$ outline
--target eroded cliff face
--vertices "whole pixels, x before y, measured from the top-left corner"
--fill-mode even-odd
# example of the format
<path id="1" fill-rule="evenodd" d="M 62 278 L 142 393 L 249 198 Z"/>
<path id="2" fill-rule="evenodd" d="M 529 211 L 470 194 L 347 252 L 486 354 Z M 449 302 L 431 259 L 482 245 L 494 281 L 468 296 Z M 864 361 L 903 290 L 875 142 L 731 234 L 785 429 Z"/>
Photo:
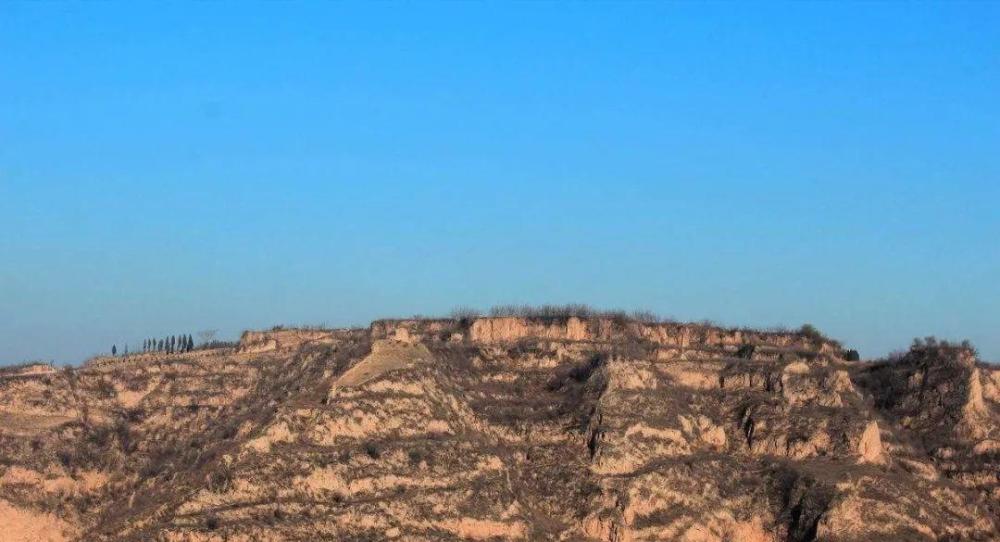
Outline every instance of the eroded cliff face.
<path id="1" fill-rule="evenodd" d="M 734 351 L 746 345 L 825 353 L 839 352 L 838 346 L 831 341 L 809 337 L 793 332 L 770 332 L 741 329 L 727 329 L 699 324 L 665 323 L 649 323 L 632 320 L 603 317 L 585 318 L 570 316 L 562 318 L 484 317 L 462 322 L 447 320 L 383 320 L 372 323 L 371 330 L 373 337 L 395 337 L 399 334 L 429 338 L 458 340 L 456 329 L 464 331 L 470 341 L 477 344 L 507 344 L 525 339 L 585 342 L 646 342 L 666 347 L 692 348 L 715 347 Z"/>
<path id="2" fill-rule="evenodd" d="M 1000 374 L 961 349 L 915 350 L 896 364 L 844 362 L 835 343 L 799 335 L 602 319 L 485 318 L 469 320 L 380 320 L 366 330 L 247 332 L 239 348 L 99 361 L 69 372 L 38 366 L 0 375 L 0 520 L 4 540 L 577 540 L 616 541 L 997 540 Z"/>
<path id="3" fill-rule="evenodd" d="M 858 372 L 858 382 L 870 390 L 881 413 L 894 421 L 910 444 L 907 453 L 928 458 L 941 475 L 961 486 L 980 493 L 995 516 L 1000 514 L 1000 406 L 1000 372 L 992 367 L 976 363 L 973 353 L 966 348 L 934 345 L 914 348 L 898 362 L 876 364 Z"/>

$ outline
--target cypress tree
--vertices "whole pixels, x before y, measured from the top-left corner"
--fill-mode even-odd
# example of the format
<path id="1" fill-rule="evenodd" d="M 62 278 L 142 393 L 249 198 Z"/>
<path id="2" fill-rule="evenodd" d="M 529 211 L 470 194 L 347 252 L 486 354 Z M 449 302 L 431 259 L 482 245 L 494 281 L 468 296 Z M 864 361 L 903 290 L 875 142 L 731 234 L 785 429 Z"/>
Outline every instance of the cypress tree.
<path id="1" fill-rule="evenodd" d="M 163 351 L 164 347 L 164 343 L 163 339 L 160 339 L 158 343 L 158 351 Z"/>
<path id="2" fill-rule="evenodd" d="M 115 346 L 114 343 L 111 350 L 112 356 L 116 356 L 117 352 L 116 344 Z"/>

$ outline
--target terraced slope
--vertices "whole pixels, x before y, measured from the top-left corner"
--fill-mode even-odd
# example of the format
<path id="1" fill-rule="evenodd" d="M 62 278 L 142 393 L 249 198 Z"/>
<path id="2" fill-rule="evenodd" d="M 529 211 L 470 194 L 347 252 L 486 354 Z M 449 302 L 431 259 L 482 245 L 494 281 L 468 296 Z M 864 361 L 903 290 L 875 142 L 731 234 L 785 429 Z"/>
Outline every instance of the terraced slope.
<path id="1" fill-rule="evenodd" d="M 96 361 L 78 370 L 55 371 L 40 365 L 0 374 L 0 518 L 4 540 L 573 540 L 618 541 L 997 540 L 1000 374 L 960 346 L 919 345 L 900 361 L 871 363 L 845 361 L 837 344 L 812 336 L 594 318 L 486 318 L 467 321 L 436 320 L 378 321 L 367 330 L 247 332 L 239 349 Z"/>

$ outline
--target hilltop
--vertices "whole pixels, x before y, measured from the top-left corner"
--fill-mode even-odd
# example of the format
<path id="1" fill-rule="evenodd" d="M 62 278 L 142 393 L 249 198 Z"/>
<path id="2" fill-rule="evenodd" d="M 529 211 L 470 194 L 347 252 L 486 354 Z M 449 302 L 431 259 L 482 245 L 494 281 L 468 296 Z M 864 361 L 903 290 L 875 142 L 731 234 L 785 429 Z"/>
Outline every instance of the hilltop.
<path id="1" fill-rule="evenodd" d="M 0 371 L 0 518 L 4 540 L 254 541 L 259 540 L 477 540 L 709 541 L 1000 540 L 1000 371 L 979 362 L 971 345 L 920 341 L 894 359 L 865 361 L 809 326 L 798 331 L 763 331 L 661 321 L 641 314 L 542 311 L 435 319 L 380 320 L 361 330 L 285 329 L 245 332 L 237 345 L 179 353 L 97 358 L 74 370 L 32 365 Z"/>

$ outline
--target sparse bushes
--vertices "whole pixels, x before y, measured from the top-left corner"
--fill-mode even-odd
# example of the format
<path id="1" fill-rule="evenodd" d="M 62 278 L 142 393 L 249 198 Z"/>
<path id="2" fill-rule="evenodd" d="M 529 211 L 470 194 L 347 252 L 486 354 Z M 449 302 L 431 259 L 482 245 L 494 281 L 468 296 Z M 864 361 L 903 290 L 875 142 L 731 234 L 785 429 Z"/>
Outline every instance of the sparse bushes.
<path id="1" fill-rule="evenodd" d="M 902 361 L 906 356 L 907 352 L 902 350 L 897 350 L 888 354 L 885 361 L 892 363 L 897 363 Z"/>
<path id="2" fill-rule="evenodd" d="M 416 449 L 412 449 L 408 451 L 408 458 L 410 463 L 414 465 L 421 463 L 425 459 L 425 455 L 423 451 Z"/>
<path id="3" fill-rule="evenodd" d="M 950 349 L 962 349 L 969 350 L 975 353 L 976 349 L 968 339 L 963 340 L 960 342 L 954 342 L 947 340 L 939 340 L 934 336 L 929 336 L 922 338 L 914 338 L 911 344 L 911 350 L 931 349 L 935 348 Z"/>
<path id="4" fill-rule="evenodd" d="M 801 326 L 797 331 L 798 335 L 806 339 L 814 345 L 818 346 L 826 343 L 840 349 L 841 345 L 839 341 L 832 339 L 824 334 L 817 328 L 811 324 L 807 323 Z"/>
<path id="5" fill-rule="evenodd" d="M 571 366 L 567 369 L 563 369 L 557 372 L 548 382 L 546 386 L 549 391 L 557 391 L 564 388 L 572 384 L 581 384 L 587 381 L 591 376 L 607 359 L 607 354 L 603 353 L 595 353 L 583 362 Z"/>
<path id="6" fill-rule="evenodd" d="M 621 310 L 600 310 L 585 304 L 567 304 L 565 305 L 543 305 L 539 306 L 521 305 L 500 305 L 492 307 L 489 312 L 490 317 L 516 317 L 534 319 L 564 319 L 572 317 L 583 318 L 607 318 L 622 321 L 637 321 L 645 323 L 657 323 L 667 321 L 650 311 L 646 310 L 625 311 Z"/>
<path id="7" fill-rule="evenodd" d="M 469 307 L 456 307 L 450 312 L 449 317 L 458 323 L 458 327 L 463 330 L 469 328 L 475 320 L 481 316 L 480 310 Z M 442 330 L 441 340 L 447 340 L 450 336 L 450 330 Z"/>
<path id="8" fill-rule="evenodd" d="M 461 306 L 453 308 L 449 315 L 450 318 L 456 320 L 472 320 L 481 316 L 481 312 L 477 309 L 471 307 Z"/>
<path id="9" fill-rule="evenodd" d="M 239 343 L 236 341 L 229 341 L 215 340 L 210 342 L 204 343 L 198 346 L 198 350 L 207 350 L 229 348 L 233 348 L 237 347 Z"/>
<path id="10" fill-rule="evenodd" d="M 972 358 L 978 358 L 978 351 L 968 339 L 958 342 L 946 340 L 939 340 L 933 336 L 929 336 L 922 339 L 918 338 L 914 338 L 909 351 L 905 355 L 918 354 L 922 356 L 932 354 L 952 356 L 961 355 L 971 355 Z"/>
<path id="11" fill-rule="evenodd" d="M 549 319 L 574 317 L 586 318 L 598 316 L 598 311 L 585 304 L 569 304 L 565 305 L 544 305 L 540 306 L 520 305 L 500 305 L 492 307 L 490 311 L 490 316 L 499 317 L 513 317 Z"/>
<path id="12" fill-rule="evenodd" d="M 149 451 L 148 456 L 140 471 L 140 475 L 144 478 L 153 478 L 173 467 L 181 460 L 181 455 L 178 449 L 170 445 L 166 445 Z"/>
<path id="13" fill-rule="evenodd" d="M 378 460 L 381 456 L 381 451 L 379 447 L 376 443 L 372 442 L 366 442 L 363 447 L 364 451 L 370 458 L 374 460 Z"/>
<path id="14" fill-rule="evenodd" d="M 208 475 L 207 486 L 210 491 L 217 493 L 225 493 L 231 488 L 234 481 L 233 473 L 229 467 L 222 466 Z"/>
<path id="15" fill-rule="evenodd" d="M 806 338 L 815 343 L 819 343 L 827 339 L 816 327 L 811 324 L 806 323 L 801 326 L 798 332 L 800 336 Z"/>
<path id="16" fill-rule="evenodd" d="M 656 314 L 651 311 L 645 310 L 635 310 L 630 313 L 631 319 L 642 323 L 657 323 L 665 321 L 665 319 Z"/>
<path id="17" fill-rule="evenodd" d="M 752 344 L 743 344 L 737 351 L 734 356 L 741 359 L 752 360 L 754 354 L 756 350 L 756 346 Z"/>
<path id="18" fill-rule="evenodd" d="M 96 385 L 96 390 L 98 397 L 105 399 L 109 399 L 116 396 L 117 392 L 113 384 L 109 379 L 101 378 Z"/>
<path id="19" fill-rule="evenodd" d="M 52 367 L 51 362 L 35 361 L 26 362 L 10 365 L 0 367 L 0 377 L 19 373 L 24 370 L 37 365 L 44 365 Z M 64 371 L 68 368 L 71 373 L 72 367 L 67 365 Z"/>
<path id="20" fill-rule="evenodd" d="M 569 378 L 576 382 L 585 382 L 591 375 L 605 360 L 605 355 L 598 354 L 591 357 L 589 360 L 582 364 L 572 367 L 568 374 Z"/>

